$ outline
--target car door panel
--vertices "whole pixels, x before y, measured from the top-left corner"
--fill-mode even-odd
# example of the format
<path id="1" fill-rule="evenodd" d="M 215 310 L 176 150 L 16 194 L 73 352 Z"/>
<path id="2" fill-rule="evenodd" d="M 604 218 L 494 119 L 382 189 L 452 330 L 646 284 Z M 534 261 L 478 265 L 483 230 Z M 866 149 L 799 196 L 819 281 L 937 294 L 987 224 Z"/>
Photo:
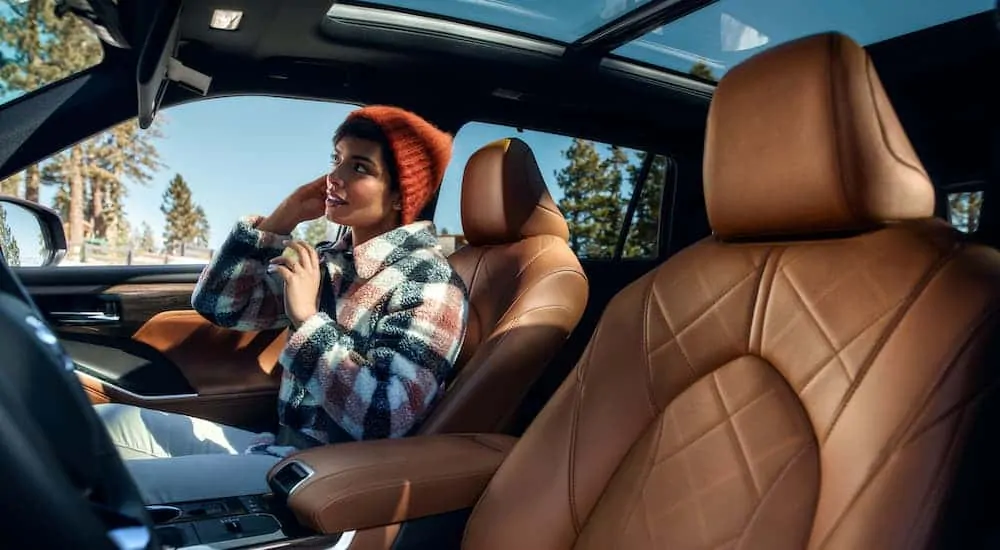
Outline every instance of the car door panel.
<path id="1" fill-rule="evenodd" d="M 107 383 L 78 370 L 77 377 L 93 404 L 110 403 L 121 403 L 168 412 L 172 412 L 206 419 L 255 432 L 271 431 L 275 429 L 276 422 L 276 392 L 272 391 L 253 393 L 209 395 L 199 395 L 195 394 L 163 396 L 141 396 Z"/>
<path id="2" fill-rule="evenodd" d="M 50 324 L 61 333 L 97 334 L 112 337 L 129 337 L 156 314 L 165 311 L 191 309 L 191 295 L 202 266 L 166 266 L 153 268 L 142 266 L 31 268 L 17 270 L 19 275 L 38 306 L 49 318 Z"/>
<path id="3" fill-rule="evenodd" d="M 19 275 L 58 335 L 76 365 L 79 380 L 93 403 L 115 402 L 192 415 L 256 431 L 274 429 L 276 397 L 281 375 L 277 359 L 287 338 L 283 331 L 240 332 L 217 328 L 191 309 L 190 297 L 202 266 L 70 267 L 19 270 Z"/>

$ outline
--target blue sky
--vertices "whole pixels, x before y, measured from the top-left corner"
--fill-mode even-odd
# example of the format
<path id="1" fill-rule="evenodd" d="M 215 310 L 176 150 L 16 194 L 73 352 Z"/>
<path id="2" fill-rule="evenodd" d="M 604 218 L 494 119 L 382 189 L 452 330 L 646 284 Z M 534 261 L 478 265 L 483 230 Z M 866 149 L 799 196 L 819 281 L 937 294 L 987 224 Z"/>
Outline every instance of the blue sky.
<path id="1" fill-rule="evenodd" d="M 204 207 L 212 228 L 210 245 L 217 247 L 234 221 L 243 214 L 268 213 L 297 186 L 321 174 L 329 164 L 332 132 L 354 106 L 331 103 L 261 97 L 208 99 L 162 111 L 164 137 L 157 144 L 165 166 L 146 187 L 133 186 L 126 204 L 127 214 L 134 227 L 147 220 L 159 238 L 162 231 L 161 197 L 174 173 L 181 173 L 192 187 L 195 201 Z M 833 29 L 845 31 L 863 44 L 993 8 L 993 0 L 956 0 L 924 2 L 909 0 L 723 0 L 657 31 L 615 52 L 684 71 L 697 61 L 707 62 L 718 76 L 734 64 L 760 50 L 805 34 Z M 636 0 L 440 0 L 383 0 L 389 4 L 446 12 L 452 16 L 499 22 L 569 40 L 600 22 L 599 14 L 634 7 Z M 530 144 L 557 199 L 553 173 L 565 164 L 560 155 L 570 138 L 473 123 L 457 133 L 452 163 L 443 183 L 436 221 L 439 227 L 459 231 L 459 197 L 461 173 L 466 160 L 479 147 L 495 139 L 516 135 Z M 43 201 L 50 203 L 54 190 L 43 189 Z"/>

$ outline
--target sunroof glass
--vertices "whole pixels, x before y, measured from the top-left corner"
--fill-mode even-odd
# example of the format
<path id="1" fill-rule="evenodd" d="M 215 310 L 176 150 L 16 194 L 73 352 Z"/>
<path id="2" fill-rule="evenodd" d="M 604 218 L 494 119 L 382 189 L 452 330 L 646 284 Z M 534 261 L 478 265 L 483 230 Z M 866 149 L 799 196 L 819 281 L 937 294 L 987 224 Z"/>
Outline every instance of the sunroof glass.
<path id="1" fill-rule="evenodd" d="M 799 37 L 826 31 L 841 31 L 861 44 L 866 45 L 992 9 L 995 0 L 942 0 L 923 2 L 904 0 L 722 0 L 653 31 L 615 50 L 612 54 L 717 81 L 733 65 L 760 51 Z"/>
<path id="2" fill-rule="evenodd" d="M 650 0 L 377 0 L 370 2 L 355 2 L 359 4 L 401 9 L 490 26 L 567 43 L 574 41 L 601 26 L 648 2 Z"/>

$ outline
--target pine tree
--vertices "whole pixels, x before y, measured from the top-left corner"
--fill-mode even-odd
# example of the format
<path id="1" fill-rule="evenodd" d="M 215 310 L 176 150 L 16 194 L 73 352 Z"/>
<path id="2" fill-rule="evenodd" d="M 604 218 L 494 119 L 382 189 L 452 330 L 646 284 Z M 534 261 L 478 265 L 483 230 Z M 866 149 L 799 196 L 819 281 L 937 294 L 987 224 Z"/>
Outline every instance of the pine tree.
<path id="1" fill-rule="evenodd" d="M 689 71 L 690 74 L 701 79 L 713 82 L 717 80 L 710 67 L 704 63 L 700 62 L 696 62 Z"/>
<path id="2" fill-rule="evenodd" d="M 668 159 L 661 155 L 655 155 L 646 180 L 641 190 L 641 195 L 632 219 L 631 226 L 625 244 L 623 257 L 642 258 L 656 257 L 657 252 L 657 245 L 659 238 L 659 225 L 663 191 L 668 167 Z M 636 188 L 640 174 L 641 167 L 651 153 L 643 153 L 639 163 L 628 167 L 632 190 Z"/>
<path id="3" fill-rule="evenodd" d="M 85 204 L 85 177 L 83 171 L 83 154 L 82 149 L 79 145 L 71 148 L 69 154 L 64 157 L 66 164 L 63 168 L 63 173 L 68 175 L 69 193 L 69 230 L 68 239 L 70 247 L 82 246 L 85 236 L 85 218 L 84 214 Z"/>
<path id="4" fill-rule="evenodd" d="M 129 246 L 132 232 L 132 226 L 127 219 L 123 219 L 113 227 L 114 231 L 109 233 L 107 237 L 108 241 L 117 249 Z"/>
<path id="5" fill-rule="evenodd" d="M 4 206 L 0 204 L 0 247 L 7 264 L 12 267 L 20 266 L 20 249 L 14 235 L 12 230 L 7 221 L 7 214 Z"/>
<path id="6" fill-rule="evenodd" d="M 0 195 L 6 195 L 18 197 L 22 196 L 20 192 L 21 182 L 23 178 L 22 174 L 18 173 L 0 181 Z"/>
<path id="7" fill-rule="evenodd" d="M 570 246 L 578 256 L 589 258 L 612 258 L 626 203 L 622 196 L 623 170 L 628 163 L 628 158 L 620 148 L 612 147 L 609 156 L 603 159 L 592 142 L 575 138 L 570 146 L 562 153 L 569 164 L 556 173 L 556 182 L 564 193 L 559 205 L 570 226 Z"/>
<path id="8" fill-rule="evenodd" d="M 187 183 L 180 174 L 176 174 L 169 184 L 163 195 L 163 202 L 160 209 L 165 216 L 165 225 L 163 237 L 165 249 L 170 253 L 175 253 L 180 245 L 192 243 L 199 237 L 199 232 L 205 227 L 198 227 L 204 214 L 193 201 L 191 191 Z"/>
<path id="9" fill-rule="evenodd" d="M 155 251 L 155 239 L 152 228 L 146 221 L 142 222 L 140 231 L 133 234 L 132 243 L 132 247 L 142 252 L 150 253 Z"/>
<path id="10" fill-rule="evenodd" d="M 120 124 L 90 141 L 87 146 L 87 172 L 91 202 L 89 217 L 92 224 L 94 236 L 114 240 L 121 235 L 128 235 L 128 223 L 123 202 L 130 192 L 126 183 L 145 185 L 151 180 L 153 173 L 164 167 L 152 141 L 163 136 L 160 128 L 161 118 L 157 118 L 152 127 L 142 132 L 134 120 Z"/>
<path id="11" fill-rule="evenodd" d="M 304 241 L 314 246 L 321 242 L 329 240 L 327 236 L 330 223 L 325 217 L 321 217 L 299 226 L 297 239 Z"/>
<path id="12" fill-rule="evenodd" d="M 197 246 L 202 247 L 207 247 L 208 245 L 210 234 L 210 225 L 207 217 L 202 207 L 200 205 L 195 207 L 195 216 L 196 220 L 195 225 L 196 232 L 192 242 Z"/>

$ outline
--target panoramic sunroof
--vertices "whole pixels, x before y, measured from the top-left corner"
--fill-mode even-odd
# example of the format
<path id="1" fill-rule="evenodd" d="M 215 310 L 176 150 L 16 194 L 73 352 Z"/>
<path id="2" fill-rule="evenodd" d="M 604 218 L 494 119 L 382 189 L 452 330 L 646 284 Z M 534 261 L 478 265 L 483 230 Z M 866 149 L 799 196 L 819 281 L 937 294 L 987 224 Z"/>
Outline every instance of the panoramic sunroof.
<path id="1" fill-rule="evenodd" d="M 841 31 L 861 44 L 866 45 L 992 9 L 995 0 L 940 0 L 924 2 L 905 0 L 722 0 L 658 29 L 613 51 L 615 55 L 699 76 L 711 80 L 717 80 L 731 67 L 755 53 L 796 38 L 825 31 Z"/>
<path id="2" fill-rule="evenodd" d="M 349 3 L 360 5 L 369 5 L 400 9 L 496 27 L 566 43 L 572 42 L 604 24 L 648 2 L 650 0 L 375 0 Z"/>

